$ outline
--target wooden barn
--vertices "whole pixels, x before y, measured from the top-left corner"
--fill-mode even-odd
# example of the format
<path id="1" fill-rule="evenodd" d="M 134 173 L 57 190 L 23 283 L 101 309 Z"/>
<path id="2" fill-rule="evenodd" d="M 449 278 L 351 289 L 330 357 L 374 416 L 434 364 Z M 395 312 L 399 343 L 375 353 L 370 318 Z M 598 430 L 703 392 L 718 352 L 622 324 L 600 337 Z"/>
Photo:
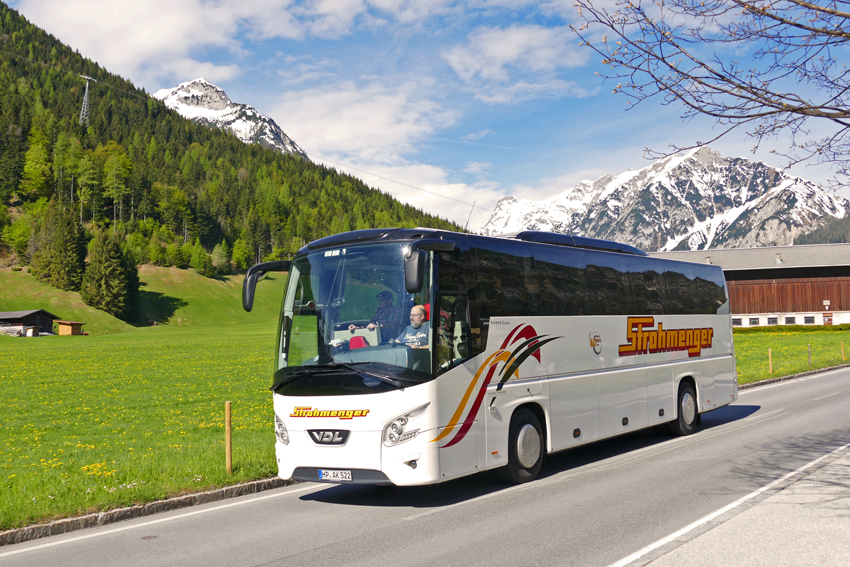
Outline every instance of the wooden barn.
<path id="1" fill-rule="evenodd" d="M 727 282 L 733 325 L 745 327 L 771 325 L 824 325 L 850 323 L 850 244 L 826 244 L 738 249 L 713 249 L 707 250 L 651 253 L 650 256 L 695 262 L 722 265 Z"/>
<path id="2" fill-rule="evenodd" d="M 51 333 L 54 320 L 59 319 L 59 317 L 42 309 L 37 310 L 0 312 L 0 332 L 19 336 L 23 335 L 27 335 L 27 330 L 32 329 L 31 333 Z"/>

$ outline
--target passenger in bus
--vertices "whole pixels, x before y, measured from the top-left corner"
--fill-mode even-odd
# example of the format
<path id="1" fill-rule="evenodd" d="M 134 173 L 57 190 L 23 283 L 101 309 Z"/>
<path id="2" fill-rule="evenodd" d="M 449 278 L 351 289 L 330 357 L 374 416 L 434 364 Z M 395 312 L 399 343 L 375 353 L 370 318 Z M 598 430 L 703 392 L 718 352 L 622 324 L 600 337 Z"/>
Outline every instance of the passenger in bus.
<path id="1" fill-rule="evenodd" d="M 410 318 L 411 324 L 407 326 L 395 340 L 396 343 L 404 344 L 413 348 L 418 348 L 423 349 L 428 348 L 430 328 L 430 323 L 426 320 L 426 311 L 424 306 L 420 305 L 416 305 L 411 309 Z"/>
<path id="2" fill-rule="evenodd" d="M 365 327 L 371 331 L 380 328 L 380 335 L 383 341 L 389 341 L 398 334 L 401 328 L 402 311 L 400 307 L 393 304 L 393 297 L 391 292 L 385 290 L 378 293 L 375 297 L 378 301 L 378 307 L 373 318 Z M 353 324 L 349 326 L 349 331 L 354 332 L 355 329 L 361 328 Z"/>

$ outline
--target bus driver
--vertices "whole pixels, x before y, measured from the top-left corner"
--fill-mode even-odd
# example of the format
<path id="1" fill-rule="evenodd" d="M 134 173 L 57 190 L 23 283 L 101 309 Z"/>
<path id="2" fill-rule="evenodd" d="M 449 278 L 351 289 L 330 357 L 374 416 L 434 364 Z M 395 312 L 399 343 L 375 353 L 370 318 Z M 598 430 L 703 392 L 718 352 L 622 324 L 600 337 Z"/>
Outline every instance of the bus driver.
<path id="1" fill-rule="evenodd" d="M 383 290 L 374 297 L 378 300 L 378 307 L 373 318 L 366 327 L 370 331 L 374 330 L 379 327 L 381 333 L 382 341 L 391 341 L 401 327 L 402 312 L 401 307 L 393 305 L 393 297 L 391 292 Z M 353 324 L 349 326 L 349 331 L 353 333 L 356 328 L 363 328 Z"/>

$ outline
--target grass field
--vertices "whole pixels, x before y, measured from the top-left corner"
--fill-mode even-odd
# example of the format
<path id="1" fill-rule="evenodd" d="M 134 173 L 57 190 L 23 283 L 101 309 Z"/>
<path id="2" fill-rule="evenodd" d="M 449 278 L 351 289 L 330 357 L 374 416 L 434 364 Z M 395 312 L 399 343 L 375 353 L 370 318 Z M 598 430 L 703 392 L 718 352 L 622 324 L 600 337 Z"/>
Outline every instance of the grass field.
<path id="1" fill-rule="evenodd" d="M 0 475 L 0 529 L 27 524 L 43 519 L 153 500 L 185 491 L 273 475 L 273 414 L 269 389 L 275 324 L 264 323 L 233 328 L 155 329 L 109 336 L 0 340 Z M 228 478 L 224 466 L 224 402 L 233 402 L 234 475 Z"/>
<path id="2" fill-rule="evenodd" d="M 43 520 L 159 499 L 178 493 L 270 476 L 275 472 L 270 385 L 274 337 L 285 275 L 274 275 L 259 284 L 252 314 L 241 310 L 241 275 L 211 281 L 185 269 L 142 269 L 143 313 L 156 318 L 158 326 L 133 327 L 82 304 L 77 293 L 62 292 L 39 282 L 26 273 L 0 269 L 0 311 L 42 308 L 67 318 L 86 322 L 90 336 L 23 339 L 0 336 L 0 530 Z M 233 401 L 233 476 L 226 476 L 224 461 L 224 402 Z"/>
<path id="3" fill-rule="evenodd" d="M 80 321 L 86 323 L 83 329 L 93 335 L 129 332 L 153 325 L 184 326 L 205 326 L 251 324 L 257 322 L 257 313 L 269 313 L 276 320 L 285 281 L 285 274 L 270 274 L 257 288 L 254 311 L 246 314 L 241 306 L 241 287 L 244 275 L 230 275 L 206 278 L 189 269 L 161 268 L 144 265 L 140 267 L 140 311 L 138 320 L 129 324 L 84 304 L 77 293 L 63 291 L 41 282 L 25 271 L 15 272 L 8 268 L 0 268 L 0 311 L 11 311 L 44 309 L 66 320 Z"/>
<path id="4" fill-rule="evenodd" d="M 832 327 L 771 327 L 760 329 L 736 330 L 734 336 L 739 384 L 743 384 L 843 364 L 841 345 L 843 341 L 845 354 L 850 359 L 850 326 L 843 325 Z M 773 373 L 769 372 L 768 348 L 772 351 Z M 811 367 L 808 359 L 809 345 L 811 345 Z"/>

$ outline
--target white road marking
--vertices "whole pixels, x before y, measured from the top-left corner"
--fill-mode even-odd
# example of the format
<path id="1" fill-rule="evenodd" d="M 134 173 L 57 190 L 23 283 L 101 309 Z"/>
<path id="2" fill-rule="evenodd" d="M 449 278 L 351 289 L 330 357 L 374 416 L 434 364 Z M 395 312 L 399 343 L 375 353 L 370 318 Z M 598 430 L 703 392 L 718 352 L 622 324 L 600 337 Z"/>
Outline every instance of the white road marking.
<path id="1" fill-rule="evenodd" d="M 781 483 L 795 475 L 806 470 L 832 455 L 847 449 L 850 445 L 847 444 L 806 464 L 795 470 L 724 507 L 665 537 L 610 565 L 607 567 L 623 567 L 656 549 L 707 523 Z"/>
<path id="2" fill-rule="evenodd" d="M 838 395 L 841 392 L 836 392 L 817 398 L 813 399 L 812 401 L 817 401 L 828 398 L 834 396 Z"/>
<path id="3" fill-rule="evenodd" d="M 761 392 L 772 388 L 786 385 L 794 383 L 800 383 L 812 379 L 823 377 L 832 374 L 848 370 L 848 368 L 838 368 L 840 369 L 833 370 L 796 379 L 781 381 L 771 385 L 752 388 L 749 388 L 745 390 L 738 390 L 739 397 L 742 395 L 755 392 Z"/>
<path id="4" fill-rule="evenodd" d="M 312 483 L 310 485 L 282 492 L 278 492 L 264 496 L 236 501 L 212 507 L 167 517 L 111 529 L 107 526 L 102 527 L 107 530 L 56 541 L 52 541 L 38 545 L 8 551 L 0 554 L 0 558 L 79 541 L 113 534 L 189 517 L 208 513 L 228 508 L 252 503 L 263 500 L 285 496 L 295 493 L 315 489 L 320 485 Z"/>
<path id="5" fill-rule="evenodd" d="M 734 422 L 720 426 L 697 436 L 678 437 L 660 444 L 644 447 L 606 459 L 602 462 L 595 463 L 560 473 L 545 480 L 539 480 L 531 483 L 516 486 L 445 506 L 424 511 L 404 518 L 405 521 L 414 520 L 494 497 L 512 493 L 518 490 L 541 488 L 551 483 L 559 482 L 578 475 L 596 472 L 612 467 L 621 467 L 648 458 L 655 458 L 660 454 L 681 448 L 681 445 L 687 445 L 707 440 L 719 435 L 735 431 L 765 420 L 781 417 L 788 414 L 774 415 L 785 410 L 784 408 L 765 413 L 753 415 L 738 422 Z"/>

